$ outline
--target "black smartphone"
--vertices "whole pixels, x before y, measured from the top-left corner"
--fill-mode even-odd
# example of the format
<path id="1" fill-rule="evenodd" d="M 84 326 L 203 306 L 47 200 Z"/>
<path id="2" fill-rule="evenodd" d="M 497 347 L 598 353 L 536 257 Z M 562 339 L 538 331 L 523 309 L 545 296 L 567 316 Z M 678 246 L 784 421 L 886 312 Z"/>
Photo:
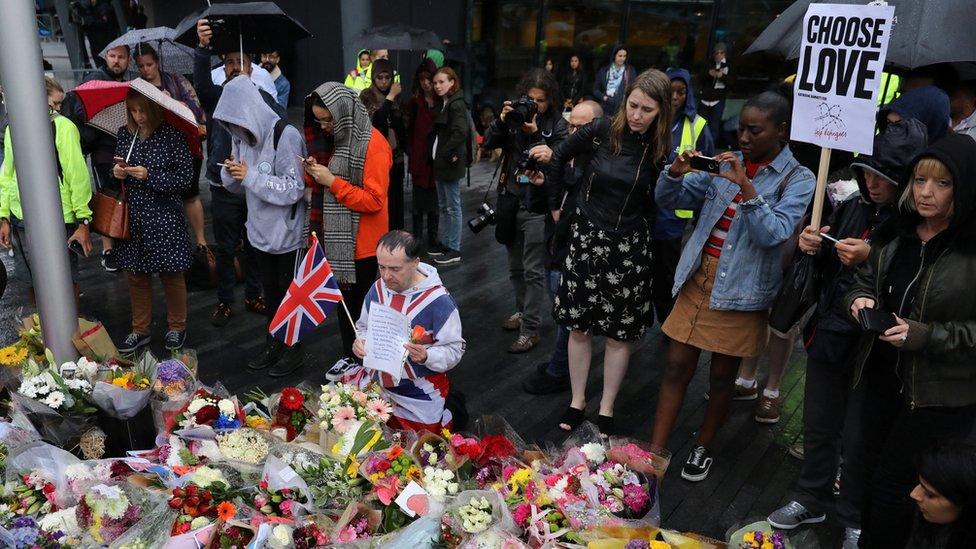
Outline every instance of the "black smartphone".
<path id="1" fill-rule="evenodd" d="M 859 313 L 859 319 L 862 329 L 880 334 L 882 334 L 897 324 L 894 314 L 879 309 L 871 308 L 862 308 Z"/>
<path id="2" fill-rule="evenodd" d="M 70 251 L 74 253 L 80 257 L 85 257 L 85 253 L 82 245 L 77 241 L 69 241 L 68 247 Z"/>
<path id="3" fill-rule="evenodd" d="M 719 173 L 719 162 L 714 158 L 703 156 L 695 156 L 690 158 L 690 166 L 694 169 L 710 173 L 717 174 Z"/>

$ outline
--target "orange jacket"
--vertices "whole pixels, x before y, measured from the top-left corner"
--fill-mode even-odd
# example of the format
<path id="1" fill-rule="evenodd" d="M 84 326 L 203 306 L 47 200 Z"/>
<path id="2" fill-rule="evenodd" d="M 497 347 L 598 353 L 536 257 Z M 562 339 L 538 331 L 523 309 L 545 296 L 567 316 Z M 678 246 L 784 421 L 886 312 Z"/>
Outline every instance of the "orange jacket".
<path id="1" fill-rule="evenodd" d="M 392 164 L 392 149 L 384 136 L 374 128 L 367 149 L 363 174 L 363 186 L 359 187 L 340 177 L 336 176 L 329 190 L 335 197 L 338 202 L 360 215 L 356 245 L 355 260 L 376 256 L 377 241 L 388 231 L 388 197 L 389 175 Z"/>

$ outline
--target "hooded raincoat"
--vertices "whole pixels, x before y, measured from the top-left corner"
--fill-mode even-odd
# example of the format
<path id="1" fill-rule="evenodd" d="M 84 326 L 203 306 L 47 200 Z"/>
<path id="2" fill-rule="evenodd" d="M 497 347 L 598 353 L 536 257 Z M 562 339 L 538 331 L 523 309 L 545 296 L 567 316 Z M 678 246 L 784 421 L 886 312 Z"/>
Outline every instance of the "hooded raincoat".
<path id="1" fill-rule="evenodd" d="M 222 94 L 213 115 L 231 134 L 231 154 L 235 160 L 247 162 L 247 176 L 240 182 L 235 181 L 225 167 L 220 170 L 223 185 L 233 192 L 245 194 L 248 210 L 246 226 L 249 241 L 256 249 L 269 254 L 283 254 L 299 249 L 305 220 L 304 173 L 301 159 L 305 157 L 305 143 L 301 132 L 289 124 L 282 132 L 276 149 L 274 145 L 274 130 L 279 118 L 273 109 L 266 104 L 257 87 L 245 76 L 238 76 L 224 86 Z"/>

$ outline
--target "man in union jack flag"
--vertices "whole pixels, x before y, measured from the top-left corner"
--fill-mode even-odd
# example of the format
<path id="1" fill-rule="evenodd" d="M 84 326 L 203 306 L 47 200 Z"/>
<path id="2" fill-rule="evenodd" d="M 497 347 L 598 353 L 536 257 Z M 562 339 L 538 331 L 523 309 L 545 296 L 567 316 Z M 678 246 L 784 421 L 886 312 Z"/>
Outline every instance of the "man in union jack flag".
<path id="1" fill-rule="evenodd" d="M 379 305 L 390 307 L 408 316 L 412 328 L 411 341 L 404 345 L 407 352 L 402 378 L 397 382 L 388 375 L 357 366 L 345 372 L 339 381 L 362 385 L 376 380 L 382 385 L 384 395 L 394 403 L 393 413 L 388 423 L 391 427 L 409 430 L 428 430 L 439 433 L 443 427 L 452 428 L 453 416 L 446 403 L 450 387 L 447 373 L 461 361 L 465 348 L 456 302 L 443 286 L 436 269 L 432 266 L 419 261 L 420 239 L 405 231 L 390 231 L 379 240 L 376 253 L 380 277 L 366 295 L 356 329 L 361 338 L 368 331 L 370 308 Z M 360 359 L 365 358 L 365 343 L 363 339 L 355 339 L 352 352 Z"/>
<path id="2" fill-rule="evenodd" d="M 269 325 L 269 332 L 276 338 L 290 347 L 295 347 L 303 335 L 320 325 L 343 298 L 330 266 L 318 241 L 313 234 L 310 238 L 310 246 L 274 317 Z M 298 368 L 293 367 L 286 371 L 280 368 L 272 368 L 268 375 L 274 377 L 283 377 Z"/>

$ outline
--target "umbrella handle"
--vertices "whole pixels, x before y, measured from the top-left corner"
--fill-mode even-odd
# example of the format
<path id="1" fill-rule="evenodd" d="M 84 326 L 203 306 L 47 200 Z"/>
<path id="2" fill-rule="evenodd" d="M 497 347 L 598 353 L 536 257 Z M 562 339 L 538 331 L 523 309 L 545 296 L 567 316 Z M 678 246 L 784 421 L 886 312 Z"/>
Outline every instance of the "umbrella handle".
<path id="1" fill-rule="evenodd" d="M 128 163 L 130 158 L 137 138 L 137 134 L 134 134 L 133 137 L 130 147 L 125 160 L 128 165 Z"/>

